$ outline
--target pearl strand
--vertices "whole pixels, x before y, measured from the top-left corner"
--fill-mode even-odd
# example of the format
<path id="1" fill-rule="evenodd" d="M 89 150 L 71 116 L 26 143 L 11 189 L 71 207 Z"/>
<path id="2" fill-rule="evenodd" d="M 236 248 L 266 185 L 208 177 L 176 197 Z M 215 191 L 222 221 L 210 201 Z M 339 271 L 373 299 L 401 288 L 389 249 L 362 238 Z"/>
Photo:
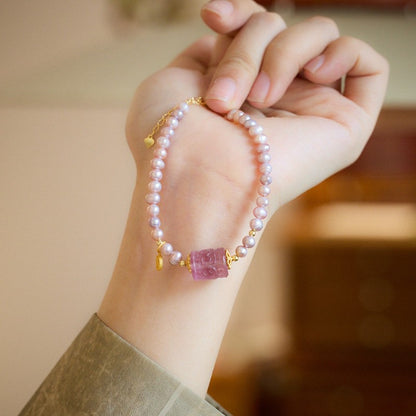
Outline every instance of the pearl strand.
<path id="1" fill-rule="evenodd" d="M 157 251 L 156 266 L 159 271 L 163 266 L 163 257 L 167 257 L 170 264 L 175 265 L 187 266 L 196 280 L 228 276 L 228 272 L 225 272 L 222 264 L 218 264 L 218 260 L 225 262 L 229 270 L 231 263 L 247 255 L 249 249 L 255 246 L 255 239 L 256 233 L 262 230 L 264 226 L 263 220 L 268 216 L 267 208 L 269 204 L 268 197 L 271 191 L 269 186 L 272 182 L 271 174 L 272 170 L 271 164 L 270 147 L 260 125 L 247 114 L 240 110 L 234 109 L 227 113 L 225 118 L 245 128 L 256 146 L 259 178 L 259 185 L 257 191 L 256 205 L 253 211 L 253 217 L 249 223 L 249 233 L 241 239 L 243 244 L 236 246 L 234 256 L 224 249 L 209 249 L 198 252 L 193 252 L 184 260 L 182 253 L 174 249 L 171 244 L 163 240 L 164 234 L 161 228 L 160 211 L 159 203 L 161 199 L 160 194 L 162 187 L 161 181 L 163 177 L 163 172 L 168 151 L 175 134 L 175 130 L 183 118 L 189 111 L 189 104 L 205 105 L 201 97 L 189 99 L 163 115 L 151 133 L 144 141 L 149 148 L 154 144 L 153 158 L 150 162 L 151 169 L 149 175 L 148 194 L 144 197 L 148 205 L 147 210 L 149 217 L 148 221 L 151 228 L 152 239 L 157 242 Z M 204 261 L 203 278 L 193 269 L 200 268 L 201 257 Z M 156 142 L 153 137 L 159 132 Z M 210 261 L 215 264 L 206 266 Z"/>

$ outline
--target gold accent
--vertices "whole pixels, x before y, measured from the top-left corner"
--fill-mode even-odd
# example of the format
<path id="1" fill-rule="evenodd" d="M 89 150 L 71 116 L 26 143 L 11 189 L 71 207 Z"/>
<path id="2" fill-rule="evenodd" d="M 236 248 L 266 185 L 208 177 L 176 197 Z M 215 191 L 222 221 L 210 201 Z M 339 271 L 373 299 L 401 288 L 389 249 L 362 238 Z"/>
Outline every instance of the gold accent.
<path id="1" fill-rule="evenodd" d="M 147 148 L 151 148 L 154 144 L 155 143 L 155 139 L 154 137 L 159 130 L 165 122 L 171 115 L 177 107 L 174 107 L 168 111 L 159 119 L 149 135 L 144 139 L 144 142 Z M 192 97 L 186 100 L 185 101 L 187 105 L 191 104 L 203 106 L 206 104 L 204 99 L 201 97 Z"/>
<path id="2" fill-rule="evenodd" d="M 256 235 L 256 231 L 252 230 L 250 230 L 249 233 L 250 236 L 255 237 Z"/>
<path id="3" fill-rule="evenodd" d="M 225 252 L 226 257 L 226 261 L 228 269 L 230 270 L 233 262 L 233 258 L 229 251 L 227 249 Z"/>
<path id="4" fill-rule="evenodd" d="M 163 267 L 163 258 L 159 252 L 156 257 L 156 269 L 157 271 L 161 271 Z"/>
<path id="5" fill-rule="evenodd" d="M 186 266 L 186 261 L 185 260 L 181 260 L 179 264 L 179 266 L 184 267 Z"/>
<path id="6" fill-rule="evenodd" d="M 189 253 L 186 259 L 186 263 L 185 261 L 186 266 L 190 273 L 192 273 L 192 270 L 190 260 L 190 255 Z"/>

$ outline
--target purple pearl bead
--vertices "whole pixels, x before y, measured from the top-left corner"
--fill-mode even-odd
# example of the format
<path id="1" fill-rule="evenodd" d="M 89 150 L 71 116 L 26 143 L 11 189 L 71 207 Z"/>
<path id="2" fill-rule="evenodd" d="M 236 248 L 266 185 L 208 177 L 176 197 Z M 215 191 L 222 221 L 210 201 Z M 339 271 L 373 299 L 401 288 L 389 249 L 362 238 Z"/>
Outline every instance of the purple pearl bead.
<path id="1" fill-rule="evenodd" d="M 269 187 L 265 185 L 261 185 L 258 189 L 258 194 L 261 196 L 267 196 L 269 195 L 271 191 L 270 187 Z"/>
<path id="2" fill-rule="evenodd" d="M 254 137 L 260 134 L 262 134 L 263 131 L 263 127 L 259 125 L 253 125 L 255 126 L 250 127 L 248 133 L 249 131 L 249 135 Z"/>
<path id="3" fill-rule="evenodd" d="M 154 204 L 147 206 L 147 211 L 150 216 L 155 217 L 159 215 L 160 211 L 160 209 L 158 205 Z"/>
<path id="4" fill-rule="evenodd" d="M 255 238 L 251 236 L 245 236 L 242 241 L 243 245 L 247 248 L 251 248 L 254 247 L 255 243 Z"/>
<path id="5" fill-rule="evenodd" d="M 256 207 L 255 209 L 254 207 L 253 213 L 256 218 L 261 219 L 261 220 L 266 218 L 267 216 L 267 210 L 263 207 Z"/>
<path id="6" fill-rule="evenodd" d="M 268 163 L 263 163 L 265 164 L 261 164 L 259 168 L 259 171 L 264 174 L 270 174 L 272 171 L 272 166 Z"/>
<path id="7" fill-rule="evenodd" d="M 178 127 L 179 123 L 178 119 L 175 117 L 169 117 L 166 122 L 166 125 L 172 128 L 172 129 L 176 129 Z"/>
<path id="8" fill-rule="evenodd" d="M 183 102 L 179 104 L 178 107 L 183 113 L 187 113 L 189 110 L 189 105 L 185 102 Z"/>
<path id="9" fill-rule="evenodd" d="M 179 264 L 182 259 L 182 254 L 178 251 L 173 251 L 169 258 L 169 260 L 170 264 L 175 265 Z"/>
<path id="10" fill-rule="evenodd" d="M 160 181 L 162 179 L 163 175 L 161 171 L 157 169 L 153 170 L 152 169 L 149 173 L 149 178 L 153 180 L 158 180 Z"/>
<path id="11" fill-rule="evenodd" d="M 232 121 L 235 113 L 239 110 L 236 109 L 233 109 L 231 110 L 227 113 L 226 118 L 227 119 L 230 121 Z"/>
<path id="12" fill-rule="evenodd" d="M 270 162 L 271 158 L 270 154 L 268 153 L 263 153 L 265 152 L 258 154 L 258 161 L 261 163 L 266 163 Z"/>
<path id="13" fill-rule="evenodd" d="M 162 187 L 161 183 L 158 181 L 153 181 L 148 184 L 148 189 L 153 193 L 157 193 L 161 191 Z"/>
<path id="14" fill-rule="evenodd" d="M 269 175 L 265 174 L 260 177 L 260 182 L 264 185 L 270 185 L 272 182 L 272 177 Z"/>
<path id="15" fill-rule="evenodd" d="M 259 144 L 257 147 L 257 151 L 258 153 L 269 152 L 270 150 L 270 145 L 266 143 L 262 144 Z"/>
<path id="16" fill-rule="evenodd" d="M 243 246 L 238 246 L 236 249 L 236 253 L 237 257 L 241 258 L 246 256 L 247 254 L 247 248 Z"/>
<path id="17" fill-rule="evenodd" d="M 167 156 L 167 152 L 165 148 L 161 147 L 158 146 L 154 151 L 154 156 L 157 158 L 161 159 L 165 159 Z"/>
<path id="18" fill-rule="evenodd" d="M 171 244 L 169 243 L 164 243 L 160 250 L 161 254 L 165 256 L 169 256 L 173 252 L 173 248 Z"/>
<path id="19" fill-rule="evenodd" d="M 157 228 L 157 229 L 152 230 L 151 235 L 153 240 L 158 241 L 162 239 L 163 237 L 163 232 L 162 230 Z"/>
<path id="20" fill-rule="evenodd" d="M 160 201 L 160 194 L 156 193 L 150 193 L 145 196 L 145 199 L 148 204 L 158 204 Z"/>
<path id="21" fill-rule="evenodd" d="M 253 218 L 250 222 L 250 226 L 252 230 L 257 231 L 258 231 L 262 230 L 263 226 L 263 222 L 259 219 L 257 218 Z"/>
<path id="22" fill-rule="evenodd" d="M 261 196 L 259 197 L 258 197 L 256 201 L 257 205 L 258 206 L 263 207 L 267 207 L 269 205 L 269 201 L 268 198 Z"/>
<path id="23" fill-rule="evenodd" d="M 165 164 L 162 159 L 156 158 L 155 158 L 151 160 L 151 165 L 153 169 L 163 169 L 165 166 Z"/>
<path id="24" fill-rule="evenodd" d="M 257 144 L 265 144 L 267 141 L 267 137 L 265 135 L 261 134 L 259 135 L 254 138 L 254 143 Z"/>
<path id="25" fill-rule="evenodd" d="M 161 222 L 159 218 L 157 217 L 153 217 L 149 219 L 149 225 L 153 228 L 159 228 L 161 224 Z"/>
<path id="26" fill-rule="evenodd" d="M 161 136 L 164 136 L 170 138 L 173 136 L 174 136 L 174 130 L 168 126 L 166 126 L 162 128 L 160 132 Z"/>
<path id="27" fill-rule="evenodd" d="M 157 143 L 160 147 L 164 148 L 168 148 L 170 145 L 170 141 L 167 137 L 163 136 L 161 136 L 157 139 Z"/>

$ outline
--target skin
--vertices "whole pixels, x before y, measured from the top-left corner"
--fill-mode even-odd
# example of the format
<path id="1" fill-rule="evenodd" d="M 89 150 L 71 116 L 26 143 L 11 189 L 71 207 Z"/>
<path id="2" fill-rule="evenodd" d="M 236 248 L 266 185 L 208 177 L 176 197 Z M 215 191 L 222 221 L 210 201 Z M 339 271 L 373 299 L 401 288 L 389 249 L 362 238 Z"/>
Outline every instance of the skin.
<path id="1" fill-rule="evenodd" d="M 193 250 L 222 247 L 234 249 L 247 233 L 256 194 L 256 165 L 246 132 L 221 117 L 228 109 L 241 107 L 263 126 L 271 147 L 273 178 L 270 213 L 357 159 L 373 129 L 384 97 L 388 76 L 388 62 L 368 45 L 354 38 L 340 37 L 336 24 L 328 18 L 316 17 L 287 28 L 280 16 L 266 11 L 250 0 L 218 0 L 207 3 L 201 11 L 201 18 L 216 34 L 198 40 L 184 51 L 168 66 L 145 80 L 136 91 L 127 120 L 126 133 L 128 143 L 137 166 L 137 178 L 124 237 L 113 275 L 98 314 L 111 328 L 167 370 L 201 397 L 205 396 L 232 307 L 255 250 L 251 249 L 248 256 L 234 265 L 228 279 L 194 282 L 185 268 L 166 266 L 160 273 L 155 270 L 156 245 L 150 236 L 144 197 L 147 192 L 149 164 L 153 152 L 144 147 L 143 140 L 163 113 L 189 97 L 204 96 L 208 107 L 192 106 L 189 113 L 178 127 L 164 174 L 160 217 L 166 240 L 185 255 Z M 345 76 L 345 88 L 339 92 L 340 80 Z"/>

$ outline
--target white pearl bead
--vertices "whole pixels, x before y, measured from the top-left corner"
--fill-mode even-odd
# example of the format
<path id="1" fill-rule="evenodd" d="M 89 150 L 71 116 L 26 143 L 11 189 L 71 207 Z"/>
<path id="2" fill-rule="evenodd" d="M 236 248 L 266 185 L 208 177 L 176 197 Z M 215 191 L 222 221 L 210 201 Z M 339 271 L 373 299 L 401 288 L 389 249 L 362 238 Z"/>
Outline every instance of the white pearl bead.
<path id="1" fill-rule="evenodd" d="M 255 126 L 257 125 L 256 121 L 255 121 L 251 119 L 250 119 L 243 124 L 245 128 L 250 129 L 250 128 Z"/>
<path id="2" fill-rule="evenodd" d="M 182 259 L 182 254 L 178 251 L 173 251 L 169 258 L 169 260 L 170 264 L 175 265 L 179 264 Z"/>
<path id="3" fill-rule="evenodd" d="M 262 196 L 268 196 L 270 194 L 271 190 L 268 186 L 264 185 L 261 185 L 258 189 L 258 194 Z"/>
<path id="4" fill-rule="evenodd" d="M 256 218 L 261 219 L 261 220 L 266 218 L 267 216 L 267 210 L 263 207 L 257 207 L 253 209 L 253 214 Z"/>
<path id="5" fill-rule="evenodd" d="M 238 246 L 236 249 L 236 253 L 237 257 L 241 258 L 246 256 L 247 254 L 247 248 L 243 246 Z"/>
<path id="6" fill-rule="evenodd" d="M 149 171 L 149 178 L 153 180 L 158 180 L 160 181 L 162 179 L 163 175 L 161 171 L 157 169 L 156 169 Z"/>
<path id="7" fill-rule="evenodd" d="M 159 218 L 157 217 L 151 217 L 149 220 L 149 225 L 153 228 L 159 228 L 161 224 L 161 222 Z"/>
<path id="8" fill-rule="evenodd" d="M 259 231 L 262 230 L 263 226 L 263 222 L 259 219 L 257 218 L 253 218 L 250 222 L 250 228 L 255 231 Z"/>
<path id="9" fill-rule="evenodd" d="M 265 143 L 263 144 L 259 144 L 256 149 L 258 153 L 268 152 L 270 151 L 270 147 L 269 144 Z"/>
<path id="10" fill-rule="evenodd" d="M 268 198 L 261 196 L 256 199 L 257 206 L 263 207 L 267 207 L 269 205 L 269 201 Z"/>
<path id="11" fill-rule="evenodd" d="M 164 243 L 160 250 L 161 254 L 165 256 L 169 256 L 173 251 L 173 248 L 171 244 L 169 243 Z"/>
<path id="12" fill-rule="evenodd" d="M 147 206 L 147 211 L 149 215 L 154 216 L 158 216 L 160 212 L 160 209 L 158 205 L 154 204 Z"/>
<path id="13" fill-rule="evenodd" d="M 272 171 L 272 166 L 268 163 L 264 163 L 260 165 L 259 170 L 261 173 L 266 174 L 270 174 Z"/>
<path id="14" fill-rule="evenodd" d="M 165 159 L 167 156 L 167 152 L 165 148 L 161 147 L 158 146 L 154 151 L 154 155 L 156 158 Z"/>
<path id="15" fill-rule="evenodd" d="M 238 121 L 240 124 L 245 125 L 243 124 L 252 118 L 249 115 L 245 114 L 244 115 L 240 117 Z"/>
<path id="16" fill-rule="evenodd" d="M 181 120 L 184 116 L 184 112 L 182 110 L 178 109 L 176 109 L 172 114 L 173 116 L 179 120 Z"/>
<path id="17" fill-rule="evenodd" d="M 267 142 L 267 137 L 265 135 L 261 134 L 257 136 L 253 140 L 255 144 L 263 144 Z"/>
<path id="18" fill-rule="evenodd" d="M 258 161 L 261 163 L 266 163 L 270 162 L 271 158 L 270 154 L 268 153 L 263 153 L 265 152 L 258 154 Z"/>
<path id="19" fill-rule="evenodd" d="M 148 184 L 148 189 L 153 193 L 157 193 L 161 191 L 162 187 L 161 183 L 158 181 L 153 181 Z"/>
<path id="20" fill-rule="evenodd" d="M 170 141 L 167 137 L 163 136 L 161 136 L 157 139 L 157 143 L 160 147 L 164 148 L 168 148 L 170 145 Z"/>
<path id="21" fill-rule="evenodd" d="M 175 135 L 173 134 L 175 133 L 173 129 L 168 126 L 166 126 L 162 128 L 160 132 L 161 135 L 166 137 L 170 138 Z"/>
<path id="22" fill-rule="evenodd" d="M 234 114 L 233 116 L 233 120 L 236 122 L 238 122 L 239 118 L 243 116 L 244 114 L 241 110 L 237 110 Z"/>
<path id="23" fill-rule="evenodd" d="M 158 193 L 150 193 L 145 196 L 145 199 L 148 204 L 158 204 L 160 201 L 160 194 Z"/>
<path id="24" fill-rule="evenodd" d="M 181 102 L 183 103 L 180 103 L 178 107 L 183 113 L 187 113 L 189 110 L 189 105 L 185 102 Z"/>
<path id="25" fill-rule="evenodd" d="M 227 113 L 226 118 L 230 121 L 232 121 L 235 113 L 239 110 L 236 109 L 233 109 L 231 110 Z"/>
<path id="26" fill-rule="evenodd" d="M 263 131 L 263 127 L 259 125 L 255 125 L 249 128 L 249 135 L 254 137 L 262 133 Z"/>
<path id="27" fill-rule="evenodd" d="M 172 129 L 176 129 L 178 127 L 179 123 L 178 119 L 176 117 L 172 117 L 172 116 L 168 118 L 166 122 L 166 125 L 171 127 Z"/>
<path id="28" fill-rule="evenodd" d="M 264 185 L 270 185 L 272 183 L 272 179 L 270 175 L 265 174 L 260 177 L 260 182 Z"/>
<path id="29" fill-rule="evenodd" d="M 162 159 L 156 158 L 155 158 L 151 160 L 151 165 L 153 169 L 163 169 L 165 166 L 165 164 Z"/>
<path id="30" fill-rule="evenodd" d="M 251 248 L 254 247 L 255 243 L 255 238 L 251 236 L 245 236 L 242 241 L 243 245 L 247 248 Z"/>
<path id="31" fill-rule="evenodd" d="M 157 228 L 157 229 L 152 230 L 151 235 L 153 240 L 158 241 L 162 239 L 163 237 L 163 232 L 162 230 Z"/>

